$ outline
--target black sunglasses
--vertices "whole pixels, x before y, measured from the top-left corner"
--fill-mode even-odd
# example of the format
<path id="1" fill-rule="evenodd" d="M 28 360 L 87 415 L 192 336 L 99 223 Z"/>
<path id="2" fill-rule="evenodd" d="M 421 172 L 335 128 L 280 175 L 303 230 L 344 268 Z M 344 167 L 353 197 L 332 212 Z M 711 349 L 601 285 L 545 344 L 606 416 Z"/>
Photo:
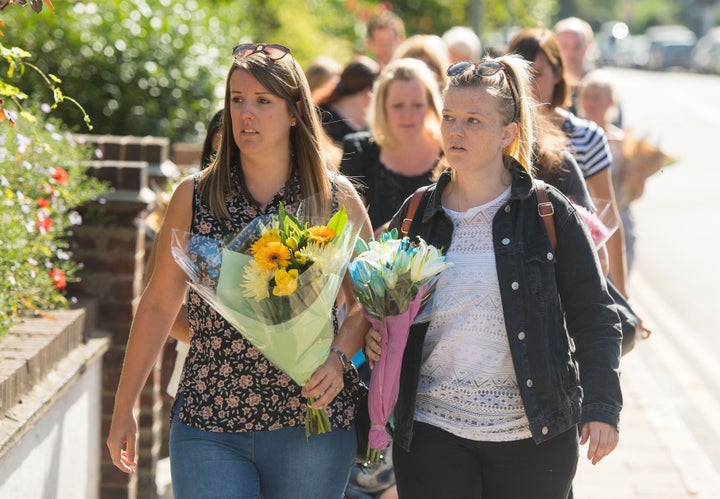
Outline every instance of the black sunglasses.
<path id="1" fill-rule="evenodd" d="M 488 61 L 477 63 L 464 61 L 449 66 L 445 74 L 449 77 L 454 77 L 465 73 L 470 68 L 472 68 L 472 74 L 478 77 L 490 77 L 502 71 L 505 75 L 505 79 L 508 85 L 513 103 L 513 116 L 511 122 L 514 122 L 517 117 L 518 110 L 516 93 L 511 80 L 508 75 L 505 64 L 497 61 Z"/>
<path id="2" fill-rule="evenodd" d="M 264 53 L 268 60 L 276 61 L 281 59 L 291 52 L 291 49 L 280 44 L 244 43 L 245 44 L 240 44 L 234 47 L 232 52 L 233 56 L 247 57 L 257 52 Z"/>

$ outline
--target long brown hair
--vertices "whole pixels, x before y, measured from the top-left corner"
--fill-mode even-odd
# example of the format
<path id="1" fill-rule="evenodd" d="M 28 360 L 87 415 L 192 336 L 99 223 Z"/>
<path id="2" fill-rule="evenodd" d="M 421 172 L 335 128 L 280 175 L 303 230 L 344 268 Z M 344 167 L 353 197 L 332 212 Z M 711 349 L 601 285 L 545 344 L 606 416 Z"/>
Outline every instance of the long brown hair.
<path id="1" fill-rule="evenodd" d="M 539 53 L 543 53 L 549 62 L 558 80 L 554 87 L 551 102 L 549 103 L 552 108 L 566 106 L 569 99 L 569 91 L 559 42 L 555 33 L 547 28 L 531 28 L 520 31 L 508 43 L 508 53 L 517 54 L 532 64 Z"/>
<path id="2" fill-rule="evenodd" d="M 555 186 L 564 171 L 564 164 L 569 145 L 569 139 L 562 129 L 555 125 L 551 120 L 548 114 L 539 109 L 535 113 L 537 141 L 535 145 L 533 161 L 536 176 L 540 179 Z"/>
<path id="3" fill-rule="evenodd" d="M 234 71 L 247 71 L 267 90 L 285 101 L 290 114 L 296 118 L 298 124 L 291 128 L 289 144 L 293 161 L 292 168 L 297 171 L 300 181 L 302 198 L 307 200 L 306 209 L 310 216 L 328 216 L 331 207 L 332 193 L 326 162 L 322 153 L 321 125 L 313 103 L 307 81 L 302 69 L 290 53 L 277 60 L 271 60 L 262 51 L 246 56 L 235 56 L 226 78 L 224 113 L 227 118 L 222 123 L 222 139 L 215 160 L 201 175 L 199 186 L 200 197 L 217 220 L 230 220 L 225 200 L 227 196 L 235 195 L 231 174 L 233 171 L 240 179 L 240 184 L 244 186 L 239 149 L 234 139 L 232 122 L 229 118 L 231 104 L 230 81 Z M 249 193 L 243 186 L 244 194 L 249 197 Z"/>

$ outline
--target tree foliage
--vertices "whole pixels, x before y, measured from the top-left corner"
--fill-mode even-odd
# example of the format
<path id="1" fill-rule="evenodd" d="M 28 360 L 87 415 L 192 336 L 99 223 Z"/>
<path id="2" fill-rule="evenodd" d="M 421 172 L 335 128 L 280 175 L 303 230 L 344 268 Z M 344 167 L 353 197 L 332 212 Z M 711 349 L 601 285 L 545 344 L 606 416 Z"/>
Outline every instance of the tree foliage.
<path id="1" fill-rule="evenodd" d="M 285 0 L 190 0 L 186 2 L 167 0 L 98 0 L 59 3 L 54 13 L 47 8 L 37 16 L 29 9 L 16 9 L 4 29 L 7 41 L 28 50 L 32 64 L 61 79 L 64 91 L 78 100 L 92 118 L 95 133 L 168 136 L 175 141 L 198 141 L 205 134 L 205 125 L 220 105 L 232 47 L 240 41 L 274 42 L 289 45 L 299 63 L 306 65 L 317 55 L 331 55 L 344 65 L 354 53 L 364 51 L 365 23 L 370 15 L 389 6 L 405 20 L 408 35 L 419 33 L 441 33 L 455 25 L 471 26 L 473 8 L 481 14 L 476 19 L 482 39 L 503 27 L 551 26 L 559 14 L 576 15 L 586 18 L 597 28 L 601 21 L 619 17 L 618 0 L 599 2 L 592 0 L 405 0 L 382 2 L 375 0 L 307 0 L 303 2 L 289 2 Z M 60 106 L 59 116 L 65 124 L 80 124 L 81 112 L 72 106 Z M 669 4 L 669 0 L 634 0 L 631 5 Z M 45 85 L 31 85 L 35 93 L 47 92 Z"/>
<path id="2" fill-rule="evenodd" d="M 108 0 L 101 3 L 79 2 L 60 6 L 54 15 L 18 16 L 6 25 L 6 39 L 20 42 L 36 59 L 33 63 L 63 80 L 66 91 L 76 97 L 87 109 L 95 125 L 94 132 L 136 135 L 168 135 L 179 138 L 195 135 L 197 117 L 201 110 L 209 108 L 215 96 L 217 81 L 222 78 L 232 44 L 230 37 L 236 41 L 249 24 L 239 17 L 232 22 L 192 2 Z M 73 109 L 60 109 L 60 116 L 65 123 L 77 123 L 77 115 Z M 219 49 L 228 46 L 227 53 Z"/>
<path id="3" fill-rule="evenodd" d="M 331 48 L 333 54 L 349 58 L 354 22 L 333 22 L 342 19 L 349 19 L 342 3 L 322 0 L 309 1 L 306 6 L 274 0 L 210 1 L 174 2 L 170 0 L 107 0 L 103 2 L 78 2 L 59 5 L 54 16 L 49 12 L 34 16 L 18 11 L 5 29 L 7 39 L 24 47 L 33 57 L 34 64 L 61 79 L 68 94 L 74 95 L 93 118 L 94 133 L 167 136 L 174 140 L 195 140 L 204 134 L 206 123 L 219 106 L 233 46 L 242 40 L 279 42 L 290 45 L 299 61 L 307 61 L 324 48 Z M 78 122 L 77 109 L 59 109 L 63 121 L 70 124 Z M 325 26 L 334 26 L 327 33 L 323 31 Z"/>

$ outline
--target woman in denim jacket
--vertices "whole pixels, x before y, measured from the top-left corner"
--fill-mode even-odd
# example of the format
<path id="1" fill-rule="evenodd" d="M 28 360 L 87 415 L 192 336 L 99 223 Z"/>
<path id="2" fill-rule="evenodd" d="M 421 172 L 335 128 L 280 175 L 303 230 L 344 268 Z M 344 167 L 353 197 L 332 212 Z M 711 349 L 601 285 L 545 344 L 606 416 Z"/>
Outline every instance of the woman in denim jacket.
<path id="1" fill-rule="evenodd" d="M 622 398 L 619 379 L 621 331 L 588 230 L 569 201 L 551 185 L 546 188 L 553 207 L 558 249 L 554 252 L 538 210 L 531 165 L 534 129 L 527 63 L 512 55 L 475 63 L 458 63 L 447 70 L 451 80 L 444 94 L 442 138 L 449 167 L 423 197 L 410 227 L 410 237 L 418 236 L 443 249 L 454 267 L 443 272 L 435 290 L 435 313 L 430 323 L 413 325 L 403 357 L 399 398 L 395 408 L 393 457 L 400 496 L 414 499 L 443 497 L 497 499 L 511 498 L 566 499 L 576 470 L 580 444 L 588 443 L 588 458 L 595 464 L 616 447 Z M 379 358 L 379 334 L 371 330 L 366 337 L 366 352 L 371 363 Z M 407 200 L 390 224 L 399 228 L 407 212 Z"/>

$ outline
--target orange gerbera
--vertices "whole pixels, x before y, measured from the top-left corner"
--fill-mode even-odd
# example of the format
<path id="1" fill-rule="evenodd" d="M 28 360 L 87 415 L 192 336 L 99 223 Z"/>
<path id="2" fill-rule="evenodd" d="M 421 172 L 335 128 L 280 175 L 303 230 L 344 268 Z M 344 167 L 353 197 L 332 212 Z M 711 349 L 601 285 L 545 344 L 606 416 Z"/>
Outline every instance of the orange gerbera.
<path id="1" fill-rule="evenodd" d="M 278 229 L 273 229 L 264 233 L 250 248 L 251 254 L 255 255 L 262 249 L 272 242 L 280 242 L 281 240 Z"/>
<path id="2" fill-rule="evenodd" d="M 319 244 L 324 244 L 328 242 L 334 238 L 336 234 L 334 230 L 328 227 L 324 226 L 314 226 L 307 229 L 309 233 L 312 240 Z"/>
<path id="3" fill-rule="evenodd" d="M 279 241 L 274 241 L 268 243 L 259 249 L 255 254 L 255 259 L 262 268 L 270 270 L 281 268 L 283 268 L 289 265 L 291 260 L 291 253 L 289 249 Z"/>

